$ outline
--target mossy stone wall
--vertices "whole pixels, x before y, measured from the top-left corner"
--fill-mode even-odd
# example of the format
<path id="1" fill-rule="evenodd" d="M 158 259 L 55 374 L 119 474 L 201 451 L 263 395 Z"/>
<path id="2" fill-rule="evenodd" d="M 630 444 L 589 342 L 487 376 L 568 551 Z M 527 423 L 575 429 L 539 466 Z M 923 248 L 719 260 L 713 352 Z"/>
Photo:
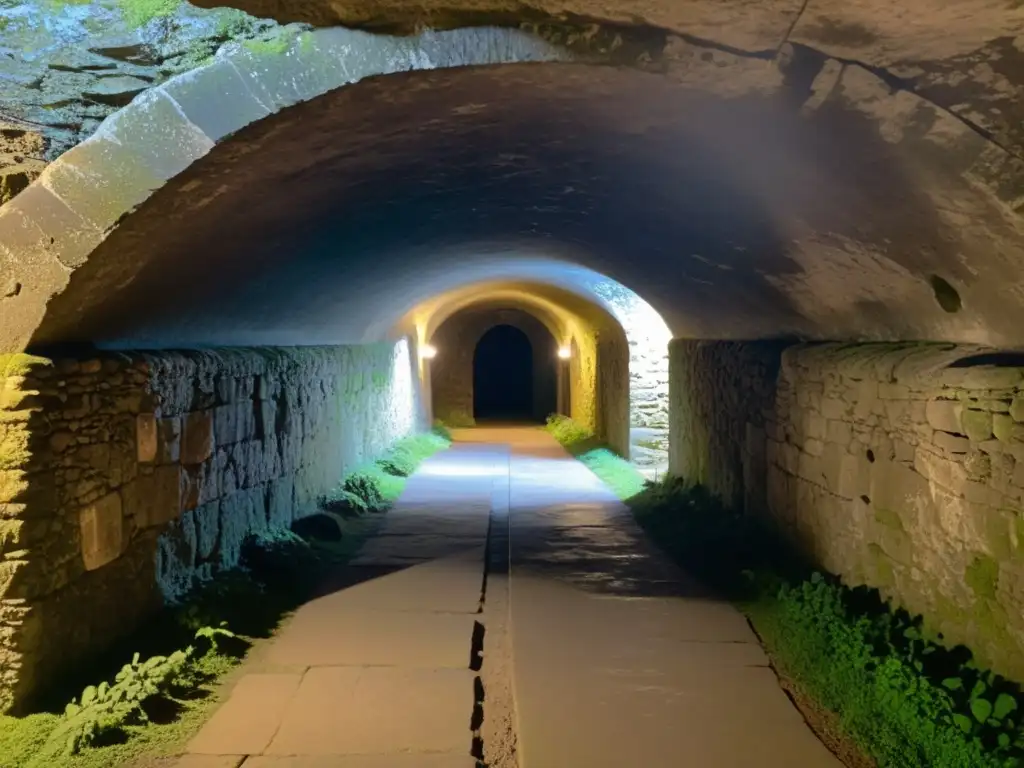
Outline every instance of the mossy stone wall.
<path id="1" fill-rule="evenodd" d="M 242 542 L 249 534 L 289 524 L 316 510 L 318 497 L 336 484 L 347 469 L 384 451 L 391 443 L 424 424 L 410 346 L 403 342 L 360 347 L 231 350 L 150 354 L 110 354 L 87 360 L 45 361 L 18 355 L 0 358 L 0 610 L 0 711 L 22 702 L 63 671 L 133 629 L 164 601 L 178 599 L 200 580 L 237 563 Z"/>
<path id="2" fill-rule="evenodd" d="M 1024 369 L 1017 358 L 974 347 L 931 344 L 818 344 L 783 347 L 764 344 L 676 342 L 671 346 L 673 472 L 707 486 L 724 499 L 770 515 L 815 561 L 850 584 L 878 587 L 893 603 L 919 615 L 950 644 L 966 643 L 986 666 L 1024 682 Z"/>

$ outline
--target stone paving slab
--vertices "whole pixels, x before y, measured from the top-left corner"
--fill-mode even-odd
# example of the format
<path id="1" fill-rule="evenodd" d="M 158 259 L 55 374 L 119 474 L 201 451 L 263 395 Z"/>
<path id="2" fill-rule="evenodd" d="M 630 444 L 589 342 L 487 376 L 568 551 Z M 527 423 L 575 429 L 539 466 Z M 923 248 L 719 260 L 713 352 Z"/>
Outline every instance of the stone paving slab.
<path id="1" fill-rule="evenodd" d="M 184 755 L 174 764 L 174 768 L 238 768 L 245 759 L 245 756 L 239 755 Z"/>
<path id="2" fill-rule="evenodd" d="M 717 768 L 841 768 L 841 764 L 817 739 L 780 687 L 764 653 L 744 616 L 728 603 L 710 598 L 654 550 L 623 505 L 580 463 L 553 449 L 538 450 L 538 444 L 552 438 L 541 433 L 522 438 L 513 432 L 506 437 L 513 446 L 511 481 L 511 606 L 520 768 L 597 768 L 706 766 Z M 625 582 L 635 588 L 628 597 L 620 593 Z"/>
<path id="3" fill-rule="evenodd" d="M 436 754 L 409 753 L 405 754 L 345 756 L 260 756 L 251 758 L 244 763 L 244 768 L 476 768 L 476 760 L 467 754 Z"/>
<path id="4" fill-rule="evenodd" d="M 187 751 L 194 754 L 215 755 L 235 755 L 258 754 L 268 746 L 299 687 L 302 676 L 298 674 L 251 674 L 242 678 L 233 689 L 227 701 L 217 711 L 196 737 L 189 743 Z"/>
<path id="5" fill-rule="evenodd" d="M 324 600 L 328 602 L 336 601 L 350 611 L 361 607 L 376 610 L 464 613 L 477 613 L 483 588 L 482 554 L 470 551 L 469 556 L 457 556 L 409 566 L 347 588 L 341 593 L 327 596 Z"/>
<path id="6" fill-rule="evenodd" d="M 474 624 L 474 615 L 419 612 L 378 611 L 357 605 L 350 608 L 345 605 L 344 592 L 306 604 L 273 642 L 265 657 L 267 663 L 286 666 L 392 666 L 467 669 L 470 661 L 470 647 Z"/>
<path id="7" fill-rule="evenodd" d="M 407 541 L 398 541 L 397 537 L 389 538 L 372 539 L 365 544 L 357 557 L 351 561 L 351 566 L 382 565 L 405 566 L 440 560 L 452 557 L 476 557 L 482 564 L 485 553 L 485 537 L 458 539 L 450 537 L 438 537 L 420 536 L 415 538 L 415 548 Z"/>
<path id="8" fill-rule="evenodd" d="M 432 752 L 469 754 L 471 743 L 470 720 L 474 703 L 473 674 L 467 669 L 419 669 L 384 667 L 320 667 L 308 671 L 276 735 L 264 755 L 368 755 L 397 752 Z"/>

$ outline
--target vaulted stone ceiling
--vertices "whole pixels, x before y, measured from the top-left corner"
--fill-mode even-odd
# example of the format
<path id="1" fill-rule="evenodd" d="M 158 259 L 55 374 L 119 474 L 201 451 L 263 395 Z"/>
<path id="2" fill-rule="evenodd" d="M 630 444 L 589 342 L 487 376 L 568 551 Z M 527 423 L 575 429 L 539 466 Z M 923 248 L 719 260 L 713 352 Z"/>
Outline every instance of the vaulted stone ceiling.
<path id="1" fill-rule="evenodd" d="M 636 291 L 658 309 L 677 336 L 735 338 L 945 339 L 1003 346 L 1024 345 L 1024 230 L 1019 216 L 1024 180 L 1015 131 L 1019 130 L 1014 39 L 1023 11 L 978 0 L 946 10 L 936 2 L 898 8 L 810 3 L 767 3 L 562 3 L 550 9 L 480 2 L 433 12 L 422 3 L 238 4 L 253 14 L 325 24 L 340 23 L 402 33 L 424 23 L 449 27 L 486 23 L 519 26 L 570 52 L 575 63 L 533 63 L 393 74 L 346 86 L 257 122 L 221 143 L 127 216 L 74 274 L 66 291 L 50 299 L 33 345 L 87 339 L 118 346 L 196 343 L 337 343 L 378 339 L 419 301 L 477 280 L 530 280 L 572 287 L 572 270 L 581 267 L 608 275 Z"/>

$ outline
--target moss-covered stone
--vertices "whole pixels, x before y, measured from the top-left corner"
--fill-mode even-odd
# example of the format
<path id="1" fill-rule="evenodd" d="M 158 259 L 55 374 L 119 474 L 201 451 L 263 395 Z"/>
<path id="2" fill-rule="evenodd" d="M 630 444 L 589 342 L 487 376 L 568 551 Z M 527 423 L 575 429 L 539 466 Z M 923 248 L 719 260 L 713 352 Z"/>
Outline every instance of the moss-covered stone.
<path id="1" fill-rule="evenodd" d="M 988 601 L 995 600 L 999 576 L 999 563 L 989 555 L 976 554 L 966 569 L 964 576 L 965 582 L 972 590 L 979 599 Z"/>
<path id="2" fill-rule="evenodd" d="M 904 531 L 904 525 L 898 513 L 889 509 L 883 508 L 876 508 L 874 514 L 875 520 L 882 525 L 888 528 L 899 531 Z"/>
<path id="3" fill-rule="evenodd" d="M 961 422 L 964 432 L 970 440 L 979 442 L 990 439 L 993 434 L 993 414 L 988 411 L 969 409 L 965 409 L 961 415 Z"/>

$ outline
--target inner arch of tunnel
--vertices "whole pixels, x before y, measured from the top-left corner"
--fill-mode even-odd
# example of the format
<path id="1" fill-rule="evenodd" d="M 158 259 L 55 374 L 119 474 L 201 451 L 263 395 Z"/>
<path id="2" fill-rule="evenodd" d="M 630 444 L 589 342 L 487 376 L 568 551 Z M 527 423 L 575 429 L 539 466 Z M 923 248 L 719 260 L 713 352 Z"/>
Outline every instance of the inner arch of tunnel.
<path id="1" fill-rule="evenodd" d="M 645 296 L 677 336 L 671 356 L 673 470 L 783 520 L 833 571 L 876 585 L 916 609 L 934 612 L 942 586 L 958 585 L 955 600 L 971 609 L 962 574 L 979 558 L 998 559 L 1009 538 L 991 541 L 987 531 L 1009 529 L 1021 498 L 1011 467 L 1022 379 L 1017 368 L 949 375 L 935 361 L 936 349 L 793 347 L 743 343 L 790 334 L 812 339 L 937 339 L 1007 346 L 1022 343 L 1020 233 L 1005 154 L 949 114 L 853 65 L 835 62 L 797 86 L 769 63 L 682 55 L 658 73 L 561 63 L 398 74 L 345 88 L 338 61 L 352 62 L 349 32 L 320 31 L 273 67 L 255 53 L 235 50 L 195 73 L 146 92 L 0 211 L 0 266 L 19 288 L 0 297 L 0 348 L 13 353 L 81 342 L 124 352 L 81 356 L 57 364 L 17 354 L 4 358 L 5 502 L 28 520 L 60 516 L 61 538 L 46 541 L 46 559 L 22 561 L 4 596 L 22 601 L 33 625 L 18 632 L 8 648 L 26 673 L 3 689 L 2 706 L 104 642 L 152 608 L 156 581 L 182 589 L 238 554 L 223 536 L 208 553 L 195 532 L 242 518 L 281 526 L 308 510 L 345 465 L 339 448 L 350 435 L 395 438 L 425 424 L 425 402 L 414 374 L 421 335 L 389 333 L 406 308 L 469 282 L 517 278 L 567 283 L 576 269 L 609 276 Z M 996 523 L 942 532 L 908 531 L 943 580 L 918 593 L 890 562 L 869 523 L 851 533 L 834 522 L 871 520 L 864 498 L 899 504 L 948 502 L 960 518 Z M 522 35 L 482 31 L 464 38 L 503 43 L 474 49 L 457 36 L 421 35 L 392 48 L 384 70 L 445 62 L 562 61 L 565 51 Z M 1024 632 L 1018 621 L 997 639 L 975 636 L 969 618 L 946 618 L 949 635 L 971 641 L 1019 679 Z M 969 500 L 967 459 L 986 470 L 987 504 Z M 590 369 L 584 343 L 572 339 L 573 358 L 599 382 L 600 336 Z M 216 345 L 235 350 L 134 353 L 131 348 Z M 56 640 L 81 625 L 82 647 L 59 647 Z M 295 345 L 300 340 L 323 346 L 249 351 L 241 345 Z M 950 437 L 969 441 L 965 453 L 947 454 Z M 999 579 L 1014 579 L 1013 564 L 997 561 Z M 59 500 L 32 483 L 46 474 Z M 351 455 L 367 459 L 381 446 L 366 444 Z M 26 523 L 15 545 L 38 534 Z"/>

